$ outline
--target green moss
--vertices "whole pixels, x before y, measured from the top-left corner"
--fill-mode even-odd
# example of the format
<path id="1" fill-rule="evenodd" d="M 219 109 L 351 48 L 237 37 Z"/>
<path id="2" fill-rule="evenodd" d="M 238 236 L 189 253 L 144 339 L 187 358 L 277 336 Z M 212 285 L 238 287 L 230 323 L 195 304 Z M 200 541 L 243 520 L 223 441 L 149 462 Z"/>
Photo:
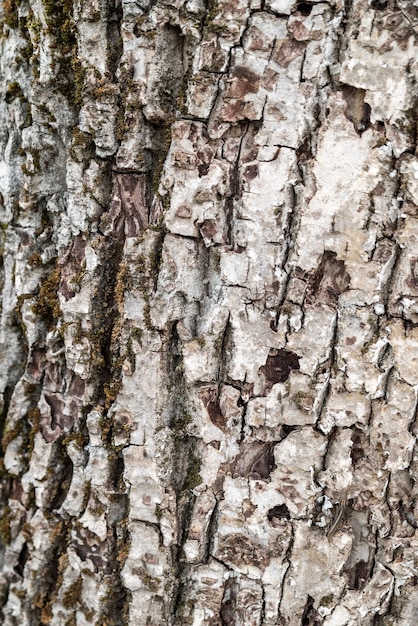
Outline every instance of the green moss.
<path id="1" fill-rule="evenodd" d="M 103 441 L 105 445 L 109 439 L 111 433 L 112 427 L 112 423 L 111 419 L 107 417 L 107 415 L 104 416 L 99 419 L 99 426 L 100 428 L 102 441 Z"/>
<path id="2" fill-rule="evenodd" d="M 0 538 L 1 542 L 5 545 L 9 545 L 11 540 L 11 531 L 10 527 L 11 517 L 11 510 L 9 506 L 5 506 L 2 511 L 0 518 Z"/>
<path id="3" fill-rule="evenodd" d="M 382 137 L 378 137 L 375 144 L 375 147 L 379 148 L 385 145 L 386 145 L 387 141 L 385 136 L 380 136 Z"/>
<path id="4" fill-rule="evenodd" d="M 204 26 L 216 34 L 223 35 L 223 29 L 213 23 L 215 19 L 218 15 L 220 11 L 219 4 L 219 0 L 209 0 L 209 5 L 207 13 L 204 22 Z"/>
<path id="5" fill-rule="evenodd" d="M 56 118 L 55 116 L 50 110 L 47 105 L 43 103 L 40 103 L 36 105 L 36 106 L 39 112 L 43 114 L 48 120 L 52 122 L 56 122 Z"/>
<path id="6" fill-rule="evenodd" d="M 334 605 L 334 596 L 331 594 L 323 597 L 322 597 L 319 603 L 319 606 L 330 607 Z"/>
<path id="7" fill-rule="evenodd" d="M 190 414 L 185 411 L 180 410 L 180 412 L 172 419 L 170 423 L 170 427 L 174 432 L 175 436 L 184 436 L 186 433 L 187 426 L 191 423 L 193 419 Z"/>
<path id="8" fill-rule="evenodd" d="M 162 138 L 161 147 L 158 151 L 155 161 L 153 169 L 152 182 L 152 187 L 155 194 L 157 194 L 159 188 L 163 167 L 169 150 L 171 145 L 172 129 L 173 117 L 163 122 L 162 129 Z"/>
<path id="9" fill-rule="evenodd" d="M 34 445 L 34 439 L 37 432 L 39 432 L 40 424 L 40 411 L 37 406 L 30 409 L 27 414 L 27 418 L 29 425 L 30 430 L 29 431 L 29 436 L 28 455 L 32 452 Z"/>
<path id="10" fill-rule="evenodd" d="M 172 429 L 174 436 L 177 440 L 184 438 L 187 434 L 187 427 L 192 423 L 193 419 L 190 413 L 187 401 L 187 393 L 185 388 L 183 364 L 181 355 L 179 355 L 180 361 L 175 367 L 174 378 L 174 393 L 172 398 L 173 408 L 173 414 L 170 423 L 170 428 Z"/>
<path id="11" fill-rule="evenodd" d="M 201 468 L 202 464 L 202 460 L 194 455 L 195 454 L 190 450 L 188 458 L 188 463 L 186 476 L 183 485 L 183 491 L 190 490 L 201 484 L 202 480 L 200 473 Z"/>
<path id="12" fill-rule="evenodd" d="M 129 273 L 128 268 L 125 262 L 121 262 L 119 266 L 116 279 L 115 290 L 114 290 L 116 302 L 119 307 L 123 306 L 124 294 L 126 290 L 131 288 L 131 278 Z"/>
<path id="13" fill-rule="evenodd" d="M 130 363 L 131 371 L 134 372 L 136 367 L 136 357 L 135 352 L 133 349 L 132 343 L 132 339 L 130 338 L 129 337 L 127 344 L 126 352 L 125 357 L 128 361 Z"/>
<path id="14" fill-rule="evenodd" d="M 88 443 L 88 437 L 80 432 L 75 432 L 68 434 L 63 440 L 63 444 L 67 446 L 69 443 L 74 442 L 81 449 L 83 449 Z"/>
<path id="15" fill-rule="evenodd" d="M 1 448 L 4 452 L 9 444 L 18 438 L 19 448 L 18 454 L 28 463 L 33 450 L 35 436 L 39 429 L 40 418 L 41 414 L 36 404 L 37 400 L 38 387 L 34 384 L 35 390 L 32 392 L 26 390 L 26 395 L 34 405 L 28 409 L 26 414 L 11 425 L 6 422 L 1 441 Z"/>
<path id="16" fill-rule="evenodd" d="M 33 252 L 28 259 L 28 264 L 32 267 L 40 267 L 43 265 L 41 255 L 37 252 Z"/>
<path id="17" fill-rule="evenodd" d="M 54 29 L 59 30 L 60 40 L 63 46 L 67 47 L 73 45 L 74 32 L 73 15 L 72 17 L 73 5 L 73 0 L 42 0 L 42 4 L 44 9 L 46 19 L 49 28 L 54 35 L 55 33 Z"/>
<path id="18" fill-rule="evenodd" d="M 307 398 L 308 394 L 302 391 L 297 391 L 293 397 L 293 401 L 296 407 L 300 410 L 307 409 L 304 405 L 303 401 Z"/>
<path id="19" fill-rule="evenodd" d="M 82 580 L 80 575 L 76 580 L 72 583 L 64 594 L 62 601 L 63 606 L 67 609 L 74 608 L 80 603 L 82 587 Z"/>
<path id="20" fill-rule="evenodd" d="M 417 114 L 416 109 L 414 106 L 413 108 L 403 111 L 403 117 L 398 118 L 395 122 L 395 125 L 404 133 L 410 135 L 415 133 L 416 128 L 418 119 L 417 118 Z"/>
<path id="21" fill-rule="evenodd" d="M 5 99 L 6 103 L 10 104 L 16 99 L 18 99 L 20 104 L 20 114 L 24 121 L 23 123 L 23 127 L 29 127 L 32 123 L 32 117 L 31 108 L 30 104 L 28 100 L 24 95 L 19 83 L 15 81 L 8 84 L 6 90 Z M 19 155 L 22 156 L 26 153 L 19 147 Z"/>
<path id="22" fill-rule="evenodd" d="M 219 272 L 221 264 L 221 252 L 215 247 L 211 247 L 210 250 L 212 262 L 212 267 L 215 272 Z"/>
<path id="23" fill-rule="evenodd" d="M 100 517 L 107 511 L 106 506 L 94 493 L 89 504 L 89 512 L 98 517 Z"/>
<path id="24" fill-rule="evenodd" d="M 70 94 L 70 99 L 77 108 L 81 108 L 83 101 L 83 96 L 84 86 L 86 74 L 86 69 L 82 65 L 76 53 L 73 53 L 70 64 L 72 72 L 74 84 L 75 88 L 73 94 Z"/>
<path id="25" fill-rule="evenodd" d="M 60 65 L 60 69 L 57 73 L 56 80 L 56 88 L 77 109 L 81 107 L 85 75 L 85 71 L 79 59 L 77 45 L 76 30 L 73 17 L 73 0 L 42 0 L 47 24 L 47 30 L 49 35 L 55 39 L 56 44 L 55 48 L 58 52 L 57 59 Z"/>
<path id="26" fill-rule="evenodd" d="M 36 303 L 32 307 L 34 312 L 43 318 L 49 326 L 53 325 L 61 315 L 61 311 L 59 303 L 58 291 L 61 276 L 60 269 L 57 265 L 42 281 Z"/>
<path id="27" fill-rule="evenodd" d="M 152 323 L 151 314 L 151 309 L 150 305 L 149 296 L 147 295 L 144 306 L 144 320 L 145 326 L 147 330 L 152 331 L 156 329 Z"/>
<path id="28" fill-rule="evenodd" d="M 72 130 L 72 141 L 71 145 L 69 149 L 69 153 L 72 159 L 76 161 L 81 162 L 86 159 L 86 156 L 89 156 L 93 144 L 92 135 L 83 132 L 76 127 Z"/>
<path id="29" fill-rule="evenodd" d="M 143 583 L 150 591 L 154 592 L 158 591 L 159 586 L 161 582 L 159 578 L 151 576 L 143 565 L 138 567 L 135 567 L 133 571 L 136 575 L 140 577 Z"/>
<path id="30" fill-rule="evenodd" d="M 81 610 L 85 617 L 87 622 L 91 623 L 94 621 L 95 613 L 94 609 L 89 609 L 85 606 L 83 606 L 79 609 Z"/>
<path id="31" fill-rule="evenodd" d="M 288 316 L 292 314 L 293 308 L 291 303 L 285 302 L 282 306 L 280 310 L 280 314 L 282 315 L 286 315 Z"/>
<path id="32" fill-rule="evenodd" d="M 135 22 L 135 27 L 136 32 L 140 31 L 143 25 L 147 22 L 148 18 L 148 15 L 146 14 L 144 15 L 140 15 L 136 17 Z"/>
<path id="33" fill-rule="evenodd" d="M 6 103 L 10 103 L 11 102 L 16 98 L 21 98 L 23 97 L 23 93 L 21 88 L 19 84 L 15 81 L 13 82 L 12 82 L 7 85 L 5 97 Z"/>
<path id="34" fill-rule="evenodd" d="M 32 297 L 28 294 L 18 296 L 17 303 L 15 307 L 13 312 L 14 316 L 13 322 L 19 329 L 23 338 L 26 336 L 26 326 L 24 322 L 22 314 L 22 310 L 23 302 Z"/>
<path id="35" fill-rule="evenodd" d="M 162 255 L 164 240 L 165 235 L 166 231 L 164 227 L 161 227 L 157 238 L 155 242 L 155 246 L 153 250 L 150 255 L 150 272 L 153 283 L 154 289 L 156 289 L 160 270 L 162 263 Z"/>
<path id="36" fill-rule="evenodd" d="M 105 404 L 105 409 L 108 409 L 116 399 L 122 387 L 122 382 L 119 378 L 110 381 L 110 382 L 104 384 Z M 102 431 L 106 438 L 107 438 L 105 429 Z"/>
<path id="37" fill-rule="evenodd" d="M 20 50 L 21 56 L 24 62 L 29 63 L 30 63 L 34 53 L 33 43 L 29 40 L 27 44 Z"/>
<path id="38" fill-rule="evenodd" d="M 116 132 L 115 130 L 116 139 L 120 142 L 122 141 L 126 130 L 125 119 L 125 110 L 124 108 L 121 104 L 118 109 L 118 113 L 116 119 Z"/>
<path id="39" fill-rule="evenodd" d="M 5 451 L 8 445 L 17 438 L 17 437 L 25 432 L 25 419 L 21 418 L 11 427 L 6 427 L 2 437 L 1 444 L 2 450 Z"/>
<path id="40" fill-rule="evenodd" d="M 196 343 L 197 343 L 200 348 L 204 348 L 205 344 L 206 346 L 206 341 L 204 336 L 199 336 L 195 338 Z"/>
<path id="41" fill-rule="evenodd" d="M 91 482 L 90 480 L 85 483 L 83 498 L 82 507 L 81 509 L 83 513 L 86 509 L 88 505 L 91 493 Z"/>
<path id="42" fill-rule="evenodd" d="M 177 107 L 179 111 L 183 114 L 187 114 L 187 92 L 192 73 L 191 69 L 188 69 L 185 73 L 181 82 L 180 85 L 177 98 Z"/>
<path id="43" fill-rule="evenodd" d="M 41 150 L 36 148 L 27 148 L 26 151 L 22 150 L 19 151 L 19 156 L 22 156 L 28 153 L 32 156 L 32 169 L 28 169 L 26 163 L 21 164 L 21 168 L 24 174 L 30 176 L 35 176 L 41 169 Z M 44 162 L 44 165 L 46 166 L 49 164 Z"/>
<path id="44" fill-rule="evenodd" d="M 136 271 L 135 275 L 138 280 L 139 285 L 138 286 L 144 301 L 144 308 L 143 312 L 144 318 L 144 324 L 147 330 L 152 331 L 155 329 L 152 323 L 151 315 L 150 294 L 150 273 L 145 258 L 141 255 L 138 259 L 136 265 Z"/>
<path id="45" fill-rule="evenodd" d="M 191 626 L 194 622 L 193 614 L 194 610 L 194 601 L 190 599 L 186 600 L 184 593 L 177 605 L 174 626 Z"/>
<path id="46" fill-rule="evenodd" d="M 19 24 L 21 36 L 28 42 L 19 50 L 21 56 L 20 58 L 22 62 L 29 64 L 34 78 L 39 78 L 39 46 L 41 38 L 42 26 L 42 22 L 38 19 L 35 18 L 32 10 L 30 10 L 28 16 L 22 17 Z"/>
<path id="47" fill-rule="evenodd" d="M 41 153 L 40 149 L 32 148 L 27 151 L 32 155 L 34 167 L 38 172 L 40 169 L 40 159 Z"/>
<path id="48" fill-rule="evenodd" d="M 142 347 L 142 340 L 143 330 L 140 328 L 132 328 L 131 331 L 131 337 L 137 342 L 140 347 Z"/>
<path id="49" fill-rule="evenodd" d="M 2 0 L 3 18 L 4 23 L 8 25 L 9 27 L 14 29 L 19 27 L 18 8 L 20 4 L 20 0 Z"/>
<path id="50" fill-rule="evenodd" d="M 138 257 L 134 271 L 132 275 L 131 287 L 137 286 L 143 298 L 144 304 L 143 312 L 145 328 L 150 331 L 157 330 L 152 322 L 151 311 L 151 302 L 150 298 L 152 291 L 156 289 L 160 269 L 162 262 L 162 253 L 165 234 L 165 228 L 161 225 L 149 228 L 158 232 L 158 236 L 154 241 L 154 249 L 150 252 L 148 260 L 142 254 Z M 142 330 L 137 329 L 133 331 L 137 334 L 132 336 L 142 345 Z"/>
<path id="51" fill-rule="evenodd" d="M 70 280 L 71 285 L 75 287 L 78 287 L 81 283 L 86 274 L 86 264 L 85 259 L 76 273 Z"/>
<path id="52" fill-rule="evenodd" d="M 157 503 L 155 507 L 155 514 L 158 522 L 160 522 L 160 521 L 162 518 L 163 513 L 160 505 Z"/>
<path id="53" fill-rule="evenodd" d="M 42 24 L 40 20 L 34 17 L 32 10 L 30 16 L 26 21 L 25 25 L 25 29 L 27 29 L 30 34 L 32 43 L 36 46 L 38 46 L 41 38 Z"/>
<path id="54" fill-rule="evenodd" d="M 36 172 L 28 169 L 25 163 L 21 165 L 21 170 L 24 175 L 31 177 L 35 176 Z"/>

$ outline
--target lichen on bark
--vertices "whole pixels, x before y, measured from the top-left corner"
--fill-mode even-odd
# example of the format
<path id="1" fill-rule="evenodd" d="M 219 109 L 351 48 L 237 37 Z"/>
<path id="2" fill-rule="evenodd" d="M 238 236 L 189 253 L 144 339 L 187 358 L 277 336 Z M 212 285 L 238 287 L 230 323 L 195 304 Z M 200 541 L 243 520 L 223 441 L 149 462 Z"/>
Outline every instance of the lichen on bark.
<path id="1" fill-rule="evenodd" d="M 415 591 L 416 507 L 417 309 L 418 270 L 415 250 L 418 195 L 416 60 L 417 14 L 410 1 L 180 0 L 176 1 L 79 0 L 5 0 L 1 3 L 0 208 L 1 238 L 0 405 L 0 610 L 5 626 L 85 624 L 261 626 L 413 624 L 418 602 Z"/>

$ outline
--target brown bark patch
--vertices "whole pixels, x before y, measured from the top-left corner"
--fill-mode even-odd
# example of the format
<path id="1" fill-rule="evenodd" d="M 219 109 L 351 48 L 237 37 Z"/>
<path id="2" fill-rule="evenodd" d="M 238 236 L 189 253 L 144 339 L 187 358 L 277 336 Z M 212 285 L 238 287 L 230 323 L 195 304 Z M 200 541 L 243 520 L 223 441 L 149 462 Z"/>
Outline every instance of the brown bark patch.
<path id="1" fill-rule="evenodd" d="M 206 176 L 208 174 L 211 163 L 213 159 L 213 150 L 208 146 L 206 146 L 202 149 L 197 151 L 196 155 L 197 159 L 197 166 L 198 172 L 200 177 Z"/>
<path id="2" fill-rule="evenodd" d="M 347 572 L 348 584 L 349 589 L 352 589 L 361 591 L 365 586 L 369 578 L 371 567 L 367 562 L 362 560 L 357 563 Z"/>
<path id="3" fill-rule="evenodd" d="M 307 28 L 303 22 L 304 19 L 296 19 L 290 22 L 289 22 L 287 26 L 289 31 L 297 41 L 319 40 L 323 35 L 321 29 L 317 29 Z M 302 18 L 305 16 L 300 16 Z"/>
<path id="4" fill-rule="evenodd" d="M 69 432 L 73 426 L 79 407 L 79 403 L 75 400 L 70 399 L 65 402 L 63 400 L 58 394 L 45 394 L 45 399 L 51 410 L 51 427 L 54 431 L 58 425 L 62 432 Z"/>
<path id="5" fill-rule="evenodd" d="M 218 394 L 218 387 L 207 387 L 201 391 L 199 395 L 208 413 L 210 419 L 213 424 L 218 428 L 224 432 L 226 428 L 226 420 L 222 413 L 219 405 Z"/>
<path id="6" fill-rule="evenodd" d="M 37 381 L 40 381 L 42 377 L 44 369 L 45 357 L 45 351 L 42 349 L 34 349 L 31 354 L 28 363 L 27 369 L 27 373 L 29 376 Z"/>
<path id="7" fill-rule="evenodd" d="M 240 446 L 240 452 L 238 457 L 233 464 L 233 477 L 240 476 L 258 480 L 265 480 L 269 478 L 271 473 L 276 467 L 274 456 L 274 445 L 270 443 L 258 442 L 252 443 L 242 443 Z"/>
<path id="8" fill-rule="evenodd" d="M 308 303 L 313 303 L 315 302 L 334 305 L 337 303 L 339 295 L 347 290 L 349 286 L 351 278 L 346 271 L 344 262 L 337 259 L 336 253 L 331 251 L 325 251 L 318 268 L 309 281 L 308 298 Z"/>
<path id="9" fill-rule="evenodd" d="M 346 102 L 344 113 L 347 119 L 351 121 L 356 132 L 360 135 L 370 127 L 370 118 L 371 110 L 370 105 L 364 102 L 366 92 L 364 89 L 360 89 L 347 85 L 342 88 L 343 96 Z"/>
<path id="10" fill-rule="evenodd" d="M 254 565 L 260 567 L 266 567 L 269 563 L 271 557 L 270 553 L 256 544 L 243 534 L 238 533 L 222 537 L 219 542 L 216 557 L 224 562 L 236 565 L 244 564 L 247 565 Z"/>
<path id="11" fill-rule="evenodd" d="M 216 221 L 211 219 L 207 219 L 200 226 L 200 232 L 202 236 L 206 241 L 211 242 L 217 233 L 218 229 Z"/>
<path id="12" fill-rule="evenodd" d="M 306 46 L 303 42 L 292 39 L 287 39 L 283 41 L 278 41 L 275 47 L 272 57 L 273 61 L 282 67 L 287 68 L 290 63 L 298 57 L 302 55 L 304 51 Z"/>
<path id="13" fill-rule="evenodd" d="M 270 390 L 273 385 L 277 383 L 284 383 L 289 377 L 291 370 L 296 370 L 300 369 L 298 355 L 294 352 L 284 349 L 271 349 L 269 355 L 265 364 L 259 368 L 259 373 L 263 374 L 265 378 L 265 391 Z"/>
<path id="14" fill-rule="evenodd" d="M 356 467 L 361 460 L 366 456 L 364 441 L 365 436 L 362 430 L 354 426 L 352 429 L 352 435 L 351 437 L 352 441 L 351 456 L 353 467 Z"/>
<path id="15" fill-rule="evenodd" d="M 279 78 L 279 73 L 274 70 L 271 68 L 267 67 L 263 75 L 262 80 L 262 86 L 266 89 L 270 91 L 273 91 L 276 85 Z M 282 65 L 282 63 L 279 64 Z"/>
<path id="16" fill-rule="evenodd" d="M 248 68 L 241 66 L 234 67 L 232 81 L 228 96 L 235 98 L 241 98 L 250 93 L 258 93 L 260 76 Z"/>
<path id="17" fill-rule="evenodd" d="M 363 590 L 371 577 L 374 564 L 374 558 L 376 549 L 374 533 L 370 531 L 369 524 L 369 513 L 366 508 L 361 510 L 351 511 L 347 518 L 348 524 L 352 527 L 354 535 L 350 554 L 342 569 L 346 576 L 348 588 L 359 591 Z"/>
<path id="18" fill-rule="evenodd" d="M 314 607 L 314 598 L 308 595 L 303 614 L 302 615 L 301 626 L 319 626 L 323 623 L 323 619 L 321 618 L 319 614 Z"/>
<path id="19" fill-rule="evenodd" d="M 78 398 L 82 399 L 84 394 L 85 388 L 85 381 L 80 377 L 76 374 L 73 374 L 73 376 L 71 382 L 69 386 L 69 393 L 74 396 Z"/>
<path id="20" fill-rule="evenodd" d="M 253 164 L 246 167 L 246 168 L 244 172 L 244 177 L 248 182 L 255 179 L 258 175 L 258 166 L 257 164 Z"/>
<path id="21" fill-rule="evenodd" d="M 305 2 L 301 2 L 297 4 L 296 11 L 301 14 L 301 15 L 306 17 L 307 16 L 312 12 L 312 4 Z"/>
<path id="22" fill-rule="evenodd" d="M 101 542 L 97 535 L 86 528 L 79 526 L 77 530 L 76 539 L 74 543 L 74 547 L 75 551 L 82 561 L 84 562 L 88 559 L 93 563 L 96 572 L 105 565 L 105 557 L 108 546 L 108 541 Z"/>
<path id="23" fill-rule="evenodd" d="M 410 262 L 410 275 L 406 278 L 406 283 L 410 289 L 416 290 L 418 287 L 418 259 L 415 257 L 413 257 Z"/>
<path id="24" fill-rule="evenodd" d="M 150 221 L 149 208 L 146 198 L 146 180 L 144 175 L 129 172 L 127 173 L 118 173 L 114 174 L 113 183 L 113 197 L 108 211 L 101 216 L 100 223 L 100 231 L 105 235 L 115 235 L 122 227 L 126 237 L 132 237 L 139 236 L 147 227 Z"/>
<path id="25" fill-rule="evenodd" d="M 220 615 L 222 626 L 232 625 L 236 622 L 237 608 L 237 602 L 238 586 L 236 582 L 232 577 L 226 582 L 225 589 L 220 612 Z"/>
<path id="26" fill-rule="evenodd" d="M 145 194 L 145 177 L 141 175 L 129 173 L 127 174 L 117 174 L 116 177 L 121 203 L 121 209 L 125 219 L 125 235 L 128 237 L 135 237 L 145 230 L 148 225 L 148 209 Z"/>
<path id="27" fill-rule="evenodd" d="M 290 520 L 290 513 L 288 507 L 284 504 L 280 505 L 277 505 L 269 510 L 267 514 L 267 518 L 272 526 L 276 526 L 280 520 L 284 519 L 286 520 Z"/>
<path id="28" fill-rule="evenodd" d="M 182 218 L 186 219 L 190 218 L 192 214 L 192 210 L 190 206 L 185 205 L 181 205 L 177 210 L 176 212 L 176 216 Z"/>

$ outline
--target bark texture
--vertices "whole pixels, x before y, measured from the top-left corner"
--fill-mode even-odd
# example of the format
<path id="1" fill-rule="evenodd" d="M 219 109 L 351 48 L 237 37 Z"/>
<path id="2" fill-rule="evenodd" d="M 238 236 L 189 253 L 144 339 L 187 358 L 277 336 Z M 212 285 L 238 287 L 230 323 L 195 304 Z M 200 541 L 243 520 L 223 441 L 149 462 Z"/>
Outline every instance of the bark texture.
<path id="1" fill-rule="evenodd" d="M 195 626 L 409 626 L 418 622 L 417 535 L 418 252 L 417 53 L 418 4 L 412 0 L 74 0 L 2 0 L 0 139 L 1 283 L 2 302 L 0 335 L 1 437 L 0 607 L 4 626 L 64 625 Z"/>

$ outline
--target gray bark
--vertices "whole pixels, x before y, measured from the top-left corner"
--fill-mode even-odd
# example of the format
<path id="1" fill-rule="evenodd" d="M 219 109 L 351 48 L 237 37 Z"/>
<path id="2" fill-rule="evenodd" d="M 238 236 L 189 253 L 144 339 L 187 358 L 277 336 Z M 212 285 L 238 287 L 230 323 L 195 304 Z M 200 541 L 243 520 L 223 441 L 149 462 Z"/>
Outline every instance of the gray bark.
<path id="1" fill-rule="evenodd" d="M 416 252 L 418 194 L 416 52 L 418 5 L 411 0 L 174 0 L 3 0 L 0 75 L 3 98 L 0 105 L 1 319 L 0 604 L 4 626 L 55 625 L 331 626 L 410 625 L 417 621 L 416 555 L 418 526 L 416 428 L 418 377 L 418 264 Z"/>

